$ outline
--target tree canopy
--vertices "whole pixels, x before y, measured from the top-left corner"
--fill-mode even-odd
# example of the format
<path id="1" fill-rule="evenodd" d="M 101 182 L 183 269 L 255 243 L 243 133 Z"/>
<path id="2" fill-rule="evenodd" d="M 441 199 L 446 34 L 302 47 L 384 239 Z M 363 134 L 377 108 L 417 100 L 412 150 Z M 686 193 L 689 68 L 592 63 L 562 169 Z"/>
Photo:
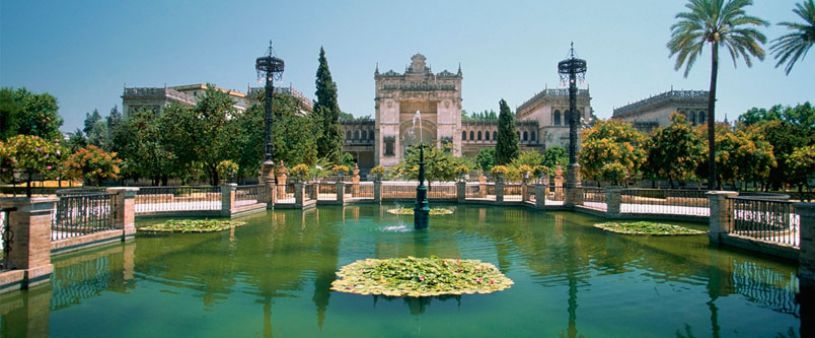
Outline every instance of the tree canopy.
<path id="1" fill-rule="evenodd" d="M 515 116 L 511 111 L 505 100 L 501 99 L 499 103 L 500 110 L 499 117 L 495 161 L 496 164 L 507 165 L 518 156 L 520 152 L 520 143 L 517 126 L 515 124 Z"/>
<path id="2" fill-rule="evenodd" d="M 599 121 L 591 128 L 584 130 L 581 138 L 583 142 L 580 151 L 579 161 L 582 173 L 586 177 L 598 181 L 610 181 L 615 185 L 620 184 L 636 177 L 646 157 L 644 145 L 645 137 L 628 123 L 614 120 Z"/>

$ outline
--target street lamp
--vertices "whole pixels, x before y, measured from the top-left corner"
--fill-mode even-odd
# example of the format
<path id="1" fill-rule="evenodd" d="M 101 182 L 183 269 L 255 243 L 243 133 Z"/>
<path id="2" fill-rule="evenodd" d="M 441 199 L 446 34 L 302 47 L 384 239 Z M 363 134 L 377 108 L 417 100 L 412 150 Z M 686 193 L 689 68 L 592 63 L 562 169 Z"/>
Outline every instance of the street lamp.
<path id="1" fill-rule="evenodd" d="M 587 69 L 587 65 L 585 60 L 576 58 L 572 41 L 571 45 L 569 58 L 558 63 L 558 72 L 561 80 L 568 80 L 569 84 L 569 163 L 567 170 L 567 181 L 566 183 L 567 195 L 566 205 L 575 205 L 578 200 L 578 190 L 581 186 L 579 171 L 580 167 L 577 161 L 576 149 L 578 140 L 577 130 L 577 126 L 579 118 L 576 107 L 577 89 L 577 79 L 584 80 Z"/>
<path id="2" fill-rule="evenodd" d="M 419 143 L 419 171 L 418 175 L 419 185 L 417 188 L 416 201 L 414 209 L 414 228 L 419 230 L 428 228 L 430 207 L 427 197 L 427 188 L 424 183 L 425 179 L 425 170 L 424 155 L 423 151 L 425 147 L 424 143 Z"/>
<path id="3" fill-rule="evenodd" d="M 265 80 L 265 96 L 264 109 L 265 113 L 264 120 L 264 138 L 265 142 L 264 157 L 264 165 L 274 165 L 273 159 L 274 151 L 271 137 L 273 118 L 272 111 L 273 83 L 274 79 L 280 79 L 284 70 L 284 60 L 273 56 L 272 42 L 270 41 L 267 55 L 256 59 L 256 68 L 259 78 L 262 76 Z"/>

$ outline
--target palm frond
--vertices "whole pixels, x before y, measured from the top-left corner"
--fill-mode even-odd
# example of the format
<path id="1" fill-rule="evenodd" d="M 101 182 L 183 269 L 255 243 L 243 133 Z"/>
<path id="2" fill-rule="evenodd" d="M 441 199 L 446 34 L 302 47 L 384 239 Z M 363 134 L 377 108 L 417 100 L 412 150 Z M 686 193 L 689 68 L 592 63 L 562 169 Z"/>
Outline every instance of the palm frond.
<path id="1" fill-rule="evenodd" d="M 785 74 L 789 74 L 796 63 L 804 57 L 815 42 L 815 1 L 811 0 L 807 0 L 797 5 L 793 12 L 803 19 L 804 23 L 781 22 L 778 25 L 786 27 L 791 32 L 781 36 L 774 40 L 770 48 L 777 62 L 775 66 L 777 68 L 786 63 Z"/>

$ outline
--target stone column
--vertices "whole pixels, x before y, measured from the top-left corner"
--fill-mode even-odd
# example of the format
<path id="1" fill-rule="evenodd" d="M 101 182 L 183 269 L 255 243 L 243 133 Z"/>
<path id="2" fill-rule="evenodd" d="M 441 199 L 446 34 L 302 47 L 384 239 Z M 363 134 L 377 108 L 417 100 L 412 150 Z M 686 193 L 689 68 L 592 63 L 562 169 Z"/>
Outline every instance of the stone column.
<path id="1" fill-rule="evenodd" d="M 622 200 L 621 196 L 622 188 L 620 187 L 610 187 L 605 190 L 606 204 L 607 205 L 606 212 L 607 216 L 615 218 L 619 217 L 621 213 L 621 208 Z"/>
<path id="2" fill-rule="evenodd" d="M 485 175 L 480 175 L 479 178 L 479 198 L 485 198 L 487 193 L 487 180 Z"/>
<path id="3" fill-rule="evenodd" d="M 54 266 L 51 262 L 51 228 L 55 205 L 58 199 L 54 197 L 36 197 L 34 198 L 14 198 L 1 201 L 0 206 L 17 209 L 8 214 L 8 225 L 13 237 L 10 247 L 9 256 L 7 260 L 10 270 L 24 270 L 22 285 L 24 289 L 42 283 L 48 282 Z"/>
<path id="4" fill-rule="evenodd" d="M 528 185 L 526 181 L 525 180 L 522 184 L 521 189 L 522 198 L 521 201 L 523 202 L 527 202 L 528 200 Z"/>
<path id="5" fill-rule="evenodd" d="M 799 245 L 800 249 L 799 254 L 799 269 L 798 274 L 801 285 L 811 291 L 815 291 L 815 203 L 796 203 L 794 207 L 800 219 L 800 230 L 799 234 L 800 238 Z"/>
<path id="6" fill-rule="evenodd" d="M 337 196 L 336 199 L 338 203 L 343 204 L 344 204 L 345 198 L 345 184 L 343 180 L 341 175 L 336 183 L 336 192 Z"/>
<path id="7" fill-rule="evenodd" d="M 381 204 L 382 200 L 382 182 L 378 179 L 376 179 L 373 184 L 374 203 Z"/>
<path id="8" fill-rule="evenodd" d="M 318 200 L 319 194 L 319 183 L 317 182 L 309 182 L 311 183 L 307 183 L 307 185 L 311 185 L 312 187 L 313 188 L 309 190 L 309 198 L 314 200 Z"/>
<path id="9" fill-rule="evenodd" d="M 123 242 L 134 238 L 136 232 L 135 223 L 135 198 L 139 188 L 135 187 L 115 187 L 106 189 L 108 192 L 114 194 L 113 199 L 114 227 L 123 230 L 122 235 Z"/>
<path id="10" fill-rule="evenodd" d="M 236 183 L 228 183 L 221 186 L 221 215 L 226 217 L 230 217 L 232 213 L 233 206 L 235 205 L 235 197 L 236 193 L 237 185 Z"/>
<path id="11" fill-rule="evenodd" d="M 303 207 L 305 199 L 305 185 L 301 182 L 296 182 L 294 185 L 295 192 L 294 190 L 295 206 L 298 207 Z"/>
<path id="12" fill-rule="evenodd" d="M 354 165 L 352 179 L 352 192 L 351 192 L 353 197 L 357 197 L 359 194 L 360 177 L 359 172 L 358 164 L 355 163 Z"/>
<path id="13" fill-rule="evenodd" d="M 714 244 L 718 244 L 720 241 L 721 234 L 729 232 L 732 228 L 731 218 L 730 216 L 733 211 L 732 204 L 726 198 L 738 196 L 738 192 L 724 191 L 710 191 L 706 194 L 709 199 L 709 208 L 710 212 L 709 221 L 709 234 L 710 243 Z"/>
<path id="14" fill-rule="evenodd" d="M 496 201 L 499 202 L 503 202 L 504 198 L 504 177 L 501 175 L 497 175 L 496 180 L 495 186 L 496 194 Z"/>
<path id="15" fill-rule="evenodd" d="M 287 169 L 285 165 L 281 159 L 276 169 L 277 187 L 277 199 L 283 199 L 287 198 L 286 190 L 287 180 Z"/>
<path id="16" fill-rule="evenodd" d="M 541 183 L 537 183 L 535 186 L 535 195 L 536 199 L 535 204 L 536 208 L 542 208 L 545 206 L 545 202 L 546 190 L 547 186 L 545 184 Z"/>
<path id="17" fill-rule="evenodd" d="M 554 181 L 555 190 L 554 199 L 558 201 L 564 201 L 564 183 L 562 174 L 562 170 L 559 165 L 555 170 L 555 174 Z"/>
<path id="18" fill-rule="evenodd" d="M 466 181 L 461 180 L 456 183 L 456 185 L 457 199 L 458 203 L 462 203 L 466 201 Z"/>
<path id="19" fill-rule="evenodd" d="M 274 170 L 274 166 L 273 162 L 264 162 L 261 166 L 261 170 L 259 180 L 260 184 L 264 185 L 264 188 L 260 197 L 260 202 L 266 203 L 268 209 L 273 208 L 276 201 L 276 187 Z"/>

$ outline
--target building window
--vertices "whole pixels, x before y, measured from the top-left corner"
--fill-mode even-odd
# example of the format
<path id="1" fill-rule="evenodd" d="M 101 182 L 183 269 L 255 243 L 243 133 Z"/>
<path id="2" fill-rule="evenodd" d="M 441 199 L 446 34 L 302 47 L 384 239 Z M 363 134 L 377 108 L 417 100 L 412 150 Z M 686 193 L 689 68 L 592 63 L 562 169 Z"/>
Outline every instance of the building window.
<path id="1" fill-rule="evenodd" d="M 462 141 L 466 141 L 467 137 L 466 139 L 466 131 L 462 131 L 462 135 L 461 137 Z"/>
<path id="2" fill-rule="evenodd" d="M 484 133 L 484 137 L 485 141 L 489 141 L 490 139 L 490 133 L 491 132 L 487 131 Z"/>
<path id="3" fill-rule="evenodd" d="M 554 114 L 554 125 L 561 125 L 561 112 L 558 110 L 556 110 Z"/>
<path id="4" fill-rule="evenodd" d="M 469 136 L 469 138 L 471 141 L 475 139 L 474 134 L 474 132 L 472 131 L 470 131 Z"/>
<path id="5" fill-rule="evenodd" d="M 530 138 L 532 142 L 533 141 L 536 141 L 536 132 L 532 131 L 531 134 Z"/>
<path id="6" fill-rule="evenodd" d="M 354 133 L 354 137 L 355 141 L 356 139 L 360 139 L 360 131 L 358 130 L 357 129 Z"/>
<path id="7" fill-rule="evenodd" d="M 347 132 L 346 130 L 346 140 L 350 140 L 352 137 L 352 133 L 349 129 Z"/>
<path id="8" fill-rule="evenodd" d="M 367 135 L 367 131 L 363 130 L 361 134 L 362 135 L 361 139 L 364 140 L 368 138 Z"/>
<path id="9" fill-rule="evenodd" d="M 384 156 L 394 156 L 394 148 L 395 138 L 393 137 L 385 137 L 384 140 L 385 147 L 384 152 Z"/>
<path id="10" fill-rule="evenodd" d="M 523 133 L 523 141 L 528 141 L 528 133 L 529 132 L 525 131 Z"/>
<path id="11" fill-rule="evenodd" d="M 374 130 L 369 130 L 369 134 L 367 135 L 369 135 L 368 139 L 370 140 L 374 140 L 374 135 L 375 137 Z"/>
<path id="12" fill-rule="evenodd" d="M 477 140 L 480 141 L 482 140 L 482 133 L 483 132 L 479 131 L 477 133 Z"/>
<path id="13" fill-rule="evenodd" d="M 706 113 L 703 111 L 699 111 L 698 113 L 698 117 L 697 121 L 700 125 L 701 124 L 705 123 L 706 119 Z"/>
<path id="14" fill-rule="evenodd" d="M 496 141 L 497 141 L 497 131 L 493 131 L 492 134 L 492 139 Z"/>

